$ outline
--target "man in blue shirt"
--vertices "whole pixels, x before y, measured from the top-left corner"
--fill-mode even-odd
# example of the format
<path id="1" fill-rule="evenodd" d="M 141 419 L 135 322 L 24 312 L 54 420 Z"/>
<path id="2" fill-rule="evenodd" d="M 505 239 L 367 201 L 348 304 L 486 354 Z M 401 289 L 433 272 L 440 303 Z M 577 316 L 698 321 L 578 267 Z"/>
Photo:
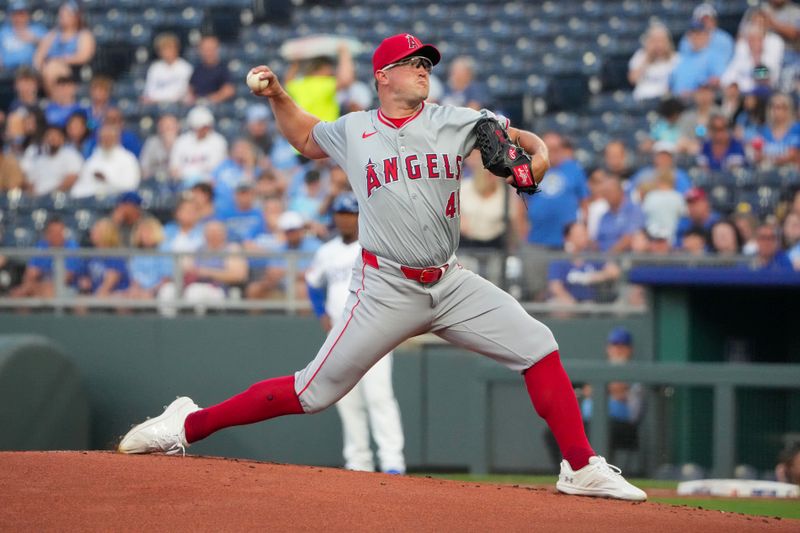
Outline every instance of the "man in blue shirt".
<path id="1" fill-rule="evenodd" d="M 53 86 L 51 101 L 45 106 L 44 111 L 46 122 L 64 128 L 69 117 L 77 111 L 84 111 L 77 101 L 77 86 L 76 81 L 71 75 L 58 78 Z"/>
<path id="2" fill-rule="evenodd" d="M 612 174 L 608 174 L 601 186 L 601 194 L 609 204 L 609 209 L 600 219 L 597 232 L 597 246 L 599 250 L 604 252 L 619 253 L 630 250 L 632 238 L 636 232 L 644 227 L 644 216 L 639 206 L 631 201 L 624 192 L 620 178 Z"/>
<path id="3" fill-rule="evenodd" d="M 781 249 L 779 241 L 778 229 L 774 224 L 768 223 L 764 223 L 756 230 L 757 253 L 754 268 L 759 271 L 778 272 L 792 272 L 794 269 L 791 261 L 785 251 Z"/>
<path id="4" fill-rule="evenodd" d="M 729 171 L 733 169 L 743 167 L 746 163 L 746 155 L 742 143 L 733 137 L 729 128 L 727 119 L 721 115 L 715 114 L 710 117 L 708 125 L 708 138 L 703 144 L 700 155 L 698 154 L 697 161 L 700 166 L 714 172 Z"/>
<path id="5" fill-rule="evenodd" d="M 735 43 L 731 35 L 717 26 L 717 13 L 715 8 L 710 3 L 704 3 L 699 5 L 693 10 L 692 23 L 700 23 L 710 35 L 709 48 L 717 63 L 727 66 L 733 56 Z M 685 34 L 680 42 L 678 50 L 680 54 L 688 54 L 691 50 L 692 46 L 687 36 Z"/>
<path id="6" fill-rule="evenodd" d="M 11 291 L 11 297 L 33 297 L 52 298 L 55 294 L 54 277 L 54 260 L 47 256 L 38 256 L 30 259 L 25 270 L 21 284 Z M 67 227 L 60 218 L 53 216 L 46 223 L 42 233 L 42 238 L 35 246 L 39 249 L 78 249 L 78 244 L 72 239 L 67 237 Z M 81 260 L 76 257 L 66 257 L 65 262 L 65 285 L 70 285 L 74 280 L 81 266 Z"/>
<path id="7" fill-rule="evenodd" d="M 583 222 L 575 222 L 568 225 L 564 230 L 565 240 L 564 250 L 575 256 L 569 260 L 559 260 L 551 262 L 548 269 L 548 285 L 550 292 L 550 301 L 563 304 L 571 304 L 587 301 L 596 301 L 600 284 L 613 282 L 620 277 L 620 269 L 614 263 L 582 259 L 581 254 L 587 251 L 591 243 L 586 226 Z"/>
<path id="8" fill-rule="evenodd" d="M 207 35 L 201 38 L 198 48 L 201 61 L 195 65 L 189 82 L 190 96 L 190 102 L 195 103 L 201 99 L 206 101 L 210 104 L 215 104 L 232 98 L 235 94 L 235 89 L 230 80 L 227 66 L 220 61 L 219 42 L 217 36 Z"/>
<path id="9" fill-rule="evenodd" d="M 561 249 L 564 241 L 563 236 L 564 227 L 576 220 L 581 205 L 589 196 L 586 175 L 579 163 L 572 158 L 572 145 L 557 133 L 550 132 L 543 135 L 543 139 L 549 150 L 551 166 L 540 185 L 541 192 L 530 197 L 527 213 L 527 220 L 529 227 L 527 239 L 528 243 L 554 249 Z M 524 215 L 525 211 L 519 210 Z"/>
<path id="10" fill-rule="evenodd" d="M 718 57 L 713 52 L 710 46 L 710 35 L 701 22 L 693 22 L 687 33 L 688 40 L 691 46 L 687 52 L 681 53 L 679 61 L 671 75 L 670 82 L 670 89 L 673 94 L 683 98 L 687 98 L 702 85 L 707 84 L 716 86 L 727 65 L 727 62 L 720 62 Z"/>
<path id="11" fill-rule="evenodd" d="M 242 182 L 236 188 L 233 208 L 222 213 L 218 212 L 219 219 L 226 225 L 229 242 L 243 244 L 246 249 L 260 236 L 266 232 L 266 226 L 262 211 L 256 205 L 255 193 L 251 182 Z"/>
<path id="12" fill-rule="evenodd" d="M 11 2 L 8 7 L 9 19 L 0 29 L 0 70 L 13 71 L 22 66 L 31 66 L 33 62 L 33 57 L 38 43 L 47 32 L 46 28 L 38 23 L 30 24 L 29 6 L 25 0 L 16 0 Z"/>

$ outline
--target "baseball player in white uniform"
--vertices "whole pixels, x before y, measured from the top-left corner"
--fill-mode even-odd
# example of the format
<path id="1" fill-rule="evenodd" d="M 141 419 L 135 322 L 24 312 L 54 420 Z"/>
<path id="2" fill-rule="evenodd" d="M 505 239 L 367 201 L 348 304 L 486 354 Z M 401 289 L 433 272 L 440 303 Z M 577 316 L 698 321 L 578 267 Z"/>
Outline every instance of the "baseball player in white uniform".
<path id="1" fill-rule="evenodd" d="M 370 444 L 370 428 L 378 449 L 377 453 L 381 471 L 393 474 L 405 473 L 405 461 L 403 453 L 404 439 L 398 403 L 394 395 L 392 381 L 392 365 L 393 353 L 389 352 L 373 366 L 351 390 L 335 404 L 342 421 L 343 431 L 345 469 L 374 472 L 375 464 Z M 361 252 L 358 242 L 358 202 L 353 192 L 345 192 L 337 196 L 332 205 L 334 223 L 338 231 L 338 236 L 324 244 L 316 253 L 306 275 L 309 296 L 315 312 L 325 330 L 329 331 L 342 320 L 346 320 L 345 308 L 349 293 L 353 267 Z"/>
<path id="2" fill-rule="evenodd" d="M 463 161 L 476 145 L 475 131 L 485 117 L 494 118 L 490 111 L 426 104 L 431 68 L 441 60 L 439 50 L 410 34 L 397 34 L 382 41 L 373 54 L 373 72 L 380 106 L 375 110 L 350 113 L 332 122 L 323 122 L 301 109 L 282 87 L 276 75 L 266 65 L 253 69 L 266 84 L 253 93 L 268 99 L 281 134 L 308 159 L 330 157 L 345 170 L 359 204 L 359 241 L 363 250 L 354 267 L 344 318 L 333 328 L 313 361 L 293 375 L 264 380 L 215 406 L 201 409 L 188 397 L 177 398 L 161 415 L 137 425 L 119 442 L 120 453 L 178 452 L 220 429 L 286 415 L 320 412 L 342 398 L 378 360 L 406 339 L 429 331 L 457 346 L 482 354 L 521 374 L 536 412 L 548 423 L 564 459 L 556 488 L 563 493 L 634 500 L 646 500 L 646 494 L 625 480 L 618 469 L 593 452 L 585 433 L 576 396 L 562 365 L 557 344 L 549 328 L 529 315 L 509 294 L 459 265 L 455 253 L 459 239 L 459 188 Z M 506 119 L 499 119 L 496 131 L 505 131 L 512 142 L 532 156 L 524 177 L 539 183 L 549 167 L 547 147 L 536 134 L 510 127 Z M 507 147 L 507 152 L 516 154 L 517 148 Z"/>

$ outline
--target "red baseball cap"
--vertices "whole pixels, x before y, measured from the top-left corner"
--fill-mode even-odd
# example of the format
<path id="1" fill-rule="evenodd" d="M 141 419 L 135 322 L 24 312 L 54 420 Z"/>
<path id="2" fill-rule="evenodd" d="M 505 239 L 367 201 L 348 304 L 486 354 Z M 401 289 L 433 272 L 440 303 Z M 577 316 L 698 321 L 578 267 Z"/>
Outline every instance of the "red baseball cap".
<path id="1" fill-rule="evenodd" d="M 706 200 L 707 196 L 704 190 L 698 187 L 694 187 L 690 189 L 685 193 L 685 200 L 688 202 L 692 202 L 698 200 Z"/>
<path id="2" fill-rule="evenodd" d="M 373 64 L 373 73 L 388 65 L 410 56 L 422 56 L 428 58 L 434 66 L 440 61 L 441 55 L 437 48 L 430 44 L 424 44 L 416 37 L 408 33 L 403 34 L 398 34 L 384 39 L 374 52 L 372 60 Z"/>

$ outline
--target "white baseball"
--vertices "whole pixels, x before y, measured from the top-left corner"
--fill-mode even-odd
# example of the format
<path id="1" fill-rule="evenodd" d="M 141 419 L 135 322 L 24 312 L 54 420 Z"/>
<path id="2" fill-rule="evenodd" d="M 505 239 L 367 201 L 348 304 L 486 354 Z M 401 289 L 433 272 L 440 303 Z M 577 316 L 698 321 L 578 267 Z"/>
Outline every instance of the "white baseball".
<path id="1" fill-rule="evenodd" d="M 270 83 L 268 79 L 260 80 L 260 73 L 256 73 L 251 69 L 248 73 L 246 78 L 246 82 L 248 86 L 252 91 L 257 92 L 262 91 L 268 87 Z"/>

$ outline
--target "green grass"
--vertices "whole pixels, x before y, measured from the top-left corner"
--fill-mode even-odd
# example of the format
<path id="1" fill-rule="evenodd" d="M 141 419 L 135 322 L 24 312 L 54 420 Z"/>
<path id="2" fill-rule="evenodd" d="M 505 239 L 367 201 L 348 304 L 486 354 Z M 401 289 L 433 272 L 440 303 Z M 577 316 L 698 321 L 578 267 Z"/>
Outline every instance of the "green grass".
<path id="1" fill-rule="evenodd" d="M 705 509 L 764 516 L 800 519 L 800 503 L 795 499 L 777 499 L 755 498 L 748 499 L 740 498 L 726 498 L 702 499 L 675 497 L 662 498 L 656 497 L 648 499 L 649 501 L 674 505 L 683 505 Z"/>
<path id="2" fill-rule="evenodd" d="M 797 499 L 738 498 L 657 497 L 649 497 L 648 501 L 672 505 L 697 507 L 704 509 L 763 516 L 800 519 L 800 504 Z M 414 474 L 422 477 L 484 483 L 530 485 L 555 485 L 556 476 L 517 475 L 509 474 L 473 475 L 462 473 L 437 473 L 435 474 Z M 631 482 L 644 489 L 676 489 L 678 482 L 647 479 L 632 479 Z"/>

